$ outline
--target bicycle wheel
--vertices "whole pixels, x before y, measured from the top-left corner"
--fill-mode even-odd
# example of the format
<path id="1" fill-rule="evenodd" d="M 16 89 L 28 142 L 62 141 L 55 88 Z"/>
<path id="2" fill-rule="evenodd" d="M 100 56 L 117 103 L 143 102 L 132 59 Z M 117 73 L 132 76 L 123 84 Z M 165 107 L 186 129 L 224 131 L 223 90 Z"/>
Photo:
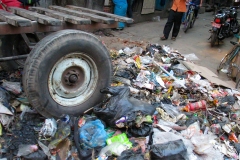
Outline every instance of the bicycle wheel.
<path id="1" fill-rule="evenodd" d="M 238 90 L 240 90 L 240 72 L 238 71 L 236 78 L 236 83 L 235 88 Z"/>
<path id="2" fill-rule="evenodd" d="M 184 30 L 185 34 L 189 28 L 190 18 L 190 14 L 187 14 L 185 21 Z"/>
<path id="3" fill-rule="evenodd" d="M 232 50 L 227 54 L 226 54 L 222 60 L 221 61 L 217 69 L 217 72 L 221 71 L 220 70 L 225 73 L 229 73 L 231 69 L 231 62 L 234 58 L 236 54 L 234 53 L 239 51 L 236 49 L 239 47 L 234 46 Z"/>
<path id="4" fill-rule="evenodd" d="M 190 27 L 191 29 L 194 25 L 196 18 L 194 14 L 191 14 L 192 18 L 191 19 Z"/>

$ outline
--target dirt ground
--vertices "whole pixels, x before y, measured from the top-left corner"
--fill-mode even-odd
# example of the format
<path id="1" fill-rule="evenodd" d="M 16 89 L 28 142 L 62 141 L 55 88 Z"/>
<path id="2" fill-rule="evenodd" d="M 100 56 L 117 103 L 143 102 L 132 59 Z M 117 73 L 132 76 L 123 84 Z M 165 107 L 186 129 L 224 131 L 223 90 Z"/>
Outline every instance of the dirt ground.
<path id="1" fill-rule="evenodd" d="M 193 53 L 200 59 L 193 62 L 199 65 L 204 66 L 211 70 L 213 72 L 217 74 L 216 70 L 222 58 L 232 47 L 229 41 L 237 41 L 237 38 L 231 37 L 224 39 L 220 44 L 213 47 L 210 46 L 210 40 L 207 39 L 210 37 L 209 29 L 211 29 L 211 22 L 214 17 L 211 12 L 206 12 L 202 14 L 199 14 L 199 18 L 197 19 L 195 24 L 193 28 L 184 33 L 182 24 L 178 37 L 175 42 L 171 40 L 171 32 L 168 40 L 164 41 L 160 40 L 167 18 L 164 18 L 157 22 L 152 21 L 148 21 L 131 25 L 131 27 L 127 27 L 123 30 L 117 31 L 112 30 L 108 36 L 106 36 L 103 34 L 98 34 L 99 37 L 103 42 L 109 49 L 114 49 L 118 50 L 125 47 L 140 46 L 144 48 L 149 43 L 153 44 L 168 45 L 172 48 L 178 50 L 182 54 L 189 54 Z M 236 84 L 228 77 L 223 73 L 218 74 L 220 79 L 226 81 L 233 86 Z"/>

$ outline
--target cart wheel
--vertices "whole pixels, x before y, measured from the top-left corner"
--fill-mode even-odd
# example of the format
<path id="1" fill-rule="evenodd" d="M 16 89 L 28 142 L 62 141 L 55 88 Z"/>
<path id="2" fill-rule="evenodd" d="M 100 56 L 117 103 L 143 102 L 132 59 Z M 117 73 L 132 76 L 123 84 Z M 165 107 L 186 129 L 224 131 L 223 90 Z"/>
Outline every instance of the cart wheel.
<path id="1" fill-rule="evenodd" d="M 5 57 L 21 55 L 28 54 L 30 53 L 30 49 L 27 45 L 23 39 L 21 35 L 6 35 L 4 36 L 0 36 L 0 57 Z M 0 63 L 0 65 L 4 70 L 9 71 L 24 67 L 25 59 L 21 59 L 19 60 L 15 60 L 3 62 Z M 29 34 L 28 37 L 31 42 L 35 42 L 37 41 L 34 35 Z"/>
<path id="2" fill-rule="evenodd" d="M 32 106 L 41 114 L 46 117 L 60 117 L 66 114 L 76 116 L 81 114 L 88 109 L 99 103 L 103 97 L 99 90 L 110 85 L 112 73 L 112 65 L 108 50 L 94 35 L 84 32 L 76 30 L 63 30 L 49 35 L 43 39 L 34 47 L 26 61 L 24 68 L 23 85 L 28 98 Z"/>

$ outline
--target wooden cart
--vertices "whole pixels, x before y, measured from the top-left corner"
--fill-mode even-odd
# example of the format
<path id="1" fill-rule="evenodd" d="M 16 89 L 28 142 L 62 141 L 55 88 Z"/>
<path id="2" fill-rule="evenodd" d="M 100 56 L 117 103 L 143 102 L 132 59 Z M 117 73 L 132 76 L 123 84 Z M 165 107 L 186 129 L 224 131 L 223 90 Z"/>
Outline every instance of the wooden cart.
<path id="1" fill-rule="evenodd" d="M 6 69 L 15 69 L 21 65 L 23 68 L 23 86 L 30 104 L 41 114 L 46 117 L 60 117 L 67 114 L 76 116 L 81 114 L 86 110 L 99 103 L 103 98 L 100 92 L 102 88 L 107 87 L 110 83 L 112 71 L 111 59 L 107 49 L 97 37 L 87 31 L 108 28 L 116 28 L 118 22 L 133 23 L 132 19 L 112 14 L 80 7 L 70 5 L 65 7 L 55 6 L 51 6 L 48 8 L 32 7 L 28 10 L 12 7 L 8 8 L 11 12 L 0 10 L 0 57 L 1 66 Z"/>

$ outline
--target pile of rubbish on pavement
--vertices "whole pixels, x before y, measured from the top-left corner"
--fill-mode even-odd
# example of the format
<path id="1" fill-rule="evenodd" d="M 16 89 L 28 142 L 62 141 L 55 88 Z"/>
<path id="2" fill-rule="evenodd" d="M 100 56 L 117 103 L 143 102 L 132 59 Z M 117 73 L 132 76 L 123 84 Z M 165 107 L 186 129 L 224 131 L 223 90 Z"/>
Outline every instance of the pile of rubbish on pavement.
<path id="1" fill-rule="evenodd" d="M 10 73 L 2 71 L 0 75 L 1 80 L 0 97 L 0 116 L 1 126 L 0 131 L 1 159 L 32 159 L 36 160 L 53 159 L 86 159 L 104 160 L 108 159 L 127 160 L 181 159 L 202 160 L 239 159 L 240 147 L 240 128 L 239 124 L 240 110 L 240 93 L 236 90 L 211 82 L 200 74 L 187 68 L 185 63 L 197 58 L 194 54 L 185 56 L 167 46 L 163 46 L 156 44 L 149 44 L 146 48 L 136 47 L 126 47 L 118 51 L 110 50 L 114 68 L 112 85 L 99 91 L 107 97 L 99 104 L 92 107 L 91 111 L 79 117 L 73 117 L 66 115 L 59 119 L 50 118 L 46 119 L 38 114 L 30 105 L 25 97 L 21 87 L 21 70 Z"/>

